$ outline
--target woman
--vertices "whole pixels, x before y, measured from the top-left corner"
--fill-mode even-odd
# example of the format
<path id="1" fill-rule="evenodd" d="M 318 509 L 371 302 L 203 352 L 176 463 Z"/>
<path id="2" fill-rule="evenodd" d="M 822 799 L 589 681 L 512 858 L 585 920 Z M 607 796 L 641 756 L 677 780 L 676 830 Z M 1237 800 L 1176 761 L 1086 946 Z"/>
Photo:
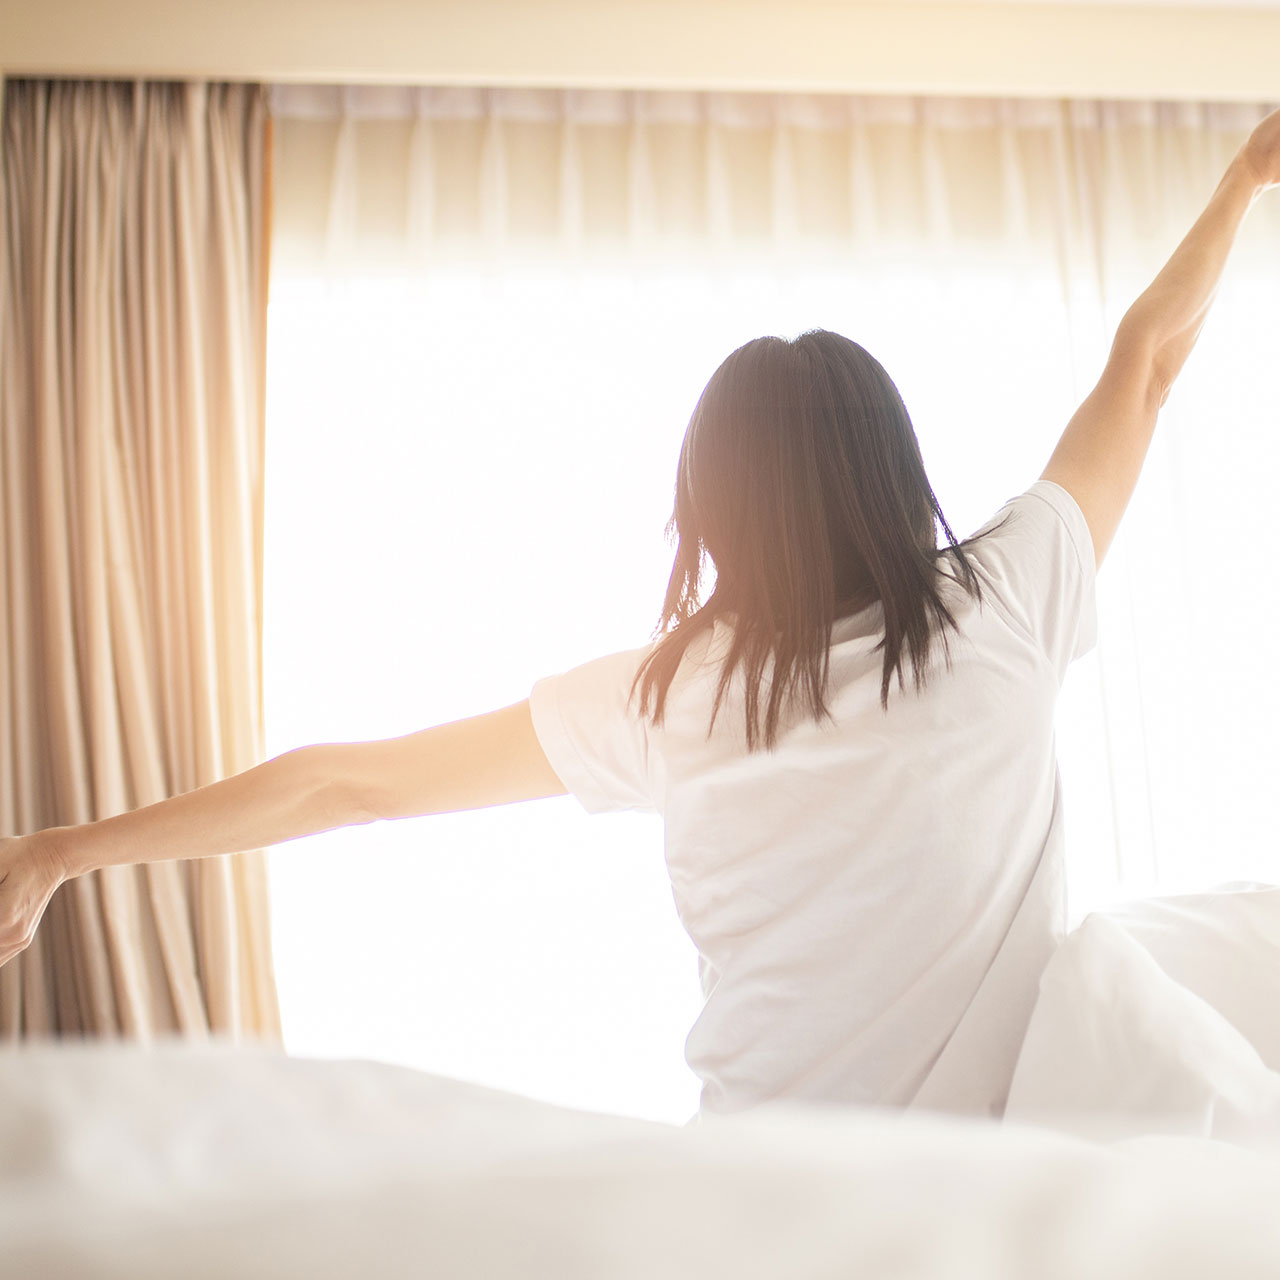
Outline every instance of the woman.
<path id="1" fill-rule="evenodd" d="M 716 371 L 698 402 L 681 450 L 673 522 L 679 542 L 658 640 L 536 683 L 527 702 L 387 741 L 312 745 L 285 753 L 245 773 L 124 815 L 0 842 L 0 963 L 25 948 L 53 891 L 66 879 L 107 865 L 234 853 L 345 825 L 572 794 L 590 811 L 639 807 L 663 812 L 669 873 L 681 917 L 699 950 L 705 1005 L 685 1045 L 689 1063 L 702 1081 L 702 1112 L 731 1112 L 774 1098 L 1000 1114 L 1043 967 L 1064 932 L 1062 815 L 1052 733 L 1054 700 L 1068 663 L 1092 643 L 1094 578 L 1136 483 L 1160 407 L 1196 340 L 1239 225 L 1257 195 L 1280 180 L 1280 111 L 1257 126 L 1171 260 L 1123 318 L 1099 383 L 1069 422 L 1041 478 L 966 543 L 956 544 L 926 478 L 910 421 L 890 377 L 860 346 L 827 331 L 747 342 Z M 715 589 L 703 600 L 702 570 L 714 565 Z"/>

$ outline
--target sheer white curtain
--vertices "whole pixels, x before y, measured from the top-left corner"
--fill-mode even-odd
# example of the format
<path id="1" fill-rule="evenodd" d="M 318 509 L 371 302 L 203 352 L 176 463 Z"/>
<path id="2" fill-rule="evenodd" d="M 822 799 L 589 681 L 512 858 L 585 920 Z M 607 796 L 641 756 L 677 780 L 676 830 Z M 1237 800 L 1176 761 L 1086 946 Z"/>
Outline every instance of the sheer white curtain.
<path id="1" fill-rule="evenodd" d="M 1063 424 L 1099 374 L 1114 324 L 1188 228 L 1262 107 L 546 90 L 277 87 L 267 472 L 267 723 L 272 752 L 306 741 L 398 733 L 522 698 L 537 675 L 646 638 L 659 606 L 670 554 L 662 539 L 679 440 L 701 386 L 732 347 L 760 333 L 835 327 L 873 350 L 901 385 L 937 492 L 957 532 L 967 532 L 1038 474 Z M 276 947 L 287 1039 L 304 1051 L 367 1051 L 573 1103 L 681 1119 L 697 1102 L 679 1047 L 698 1004 L 693 952 L 679 930 L 663 876 L 660 828 L 641 819 L 586 819 L 561 800 L 523 809 L 340 832 L 274 855 Z M 1280 612 L 1267 578 L 1277 414 L 1265 374 L 1280 331 L 1280 215 L 1265 200 L 1251 214 L 1209 326 L 1165 410 L 1144 479 L 1101 577 L 1099 650 L 1073 669 L 1062 700 L 1058 739 L 1068 797 L 1073 917 L 1112 897 L 1277 872 L 1269 811 L 1280 687 L 1265 658 Z M 326 946 L 328 883 L 363 924 L 342 923 L 343 948 Z"/>

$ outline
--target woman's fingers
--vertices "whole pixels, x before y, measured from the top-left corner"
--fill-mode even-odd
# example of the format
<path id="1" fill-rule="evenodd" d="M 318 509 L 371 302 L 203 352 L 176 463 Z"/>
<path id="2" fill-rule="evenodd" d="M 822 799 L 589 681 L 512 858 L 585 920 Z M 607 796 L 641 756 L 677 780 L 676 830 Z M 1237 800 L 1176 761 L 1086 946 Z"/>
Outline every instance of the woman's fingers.
<path id="1" fill-rule="evenodd" d="M 0 966 L 30 945 L 48 902 L 64 878 L 56 859 L 36 836 L 0 838 Z"/>
<path id="2" fill-rule="evenodd" d="M 0 967 L 27 948 L 34 939 L 34 933 L 32 935 L 20 941 L 17 945 L 0 947 Z"/>
<path id="3" fill-rule="evenodd" d="M 1255 127 L 1245 145 L 1244 152 L 1261 185 L 1270 186 L 1280 184 L 1280 108 L 1267 116 Z"/>

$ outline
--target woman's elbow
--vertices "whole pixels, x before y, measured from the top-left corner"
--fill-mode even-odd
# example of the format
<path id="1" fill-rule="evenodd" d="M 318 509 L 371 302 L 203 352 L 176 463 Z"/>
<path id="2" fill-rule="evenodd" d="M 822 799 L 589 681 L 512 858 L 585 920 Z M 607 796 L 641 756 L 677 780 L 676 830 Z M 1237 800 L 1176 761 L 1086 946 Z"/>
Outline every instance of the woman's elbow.
<path id="1" fill-rule="evenodd" d="M 299 748 L 287 754 L 295 756 L 302 776 L 299 785 L 308 795 L 326 829 L 372 822 L 384 817 L 381 794 L 374 778 L 361 768 L 361 759 L 353 749 L 362 743 L 322 743 Z"/>

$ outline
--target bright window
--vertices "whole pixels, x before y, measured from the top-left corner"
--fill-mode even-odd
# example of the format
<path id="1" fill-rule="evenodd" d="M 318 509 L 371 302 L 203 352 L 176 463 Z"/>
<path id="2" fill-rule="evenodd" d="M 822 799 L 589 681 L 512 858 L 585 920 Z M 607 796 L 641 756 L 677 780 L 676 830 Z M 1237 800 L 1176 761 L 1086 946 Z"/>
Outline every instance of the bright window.
<path id="1" fill-rule="evenodd" d="M 665 539 L 678 447 L 697 397 L 720 361 L 749 337 L 827 326 L 864 343 L 895 377 L 913 416 L 934 486 L 957 534 L 968 533 L 1036 478 L 1075 402 L 1063 310 L 1054 281 L 934 278 L 902 267 L 874 285 L 841 277 L 550 275 L 279 283 L 270 302 L 267 492 L 267 746 L 272 755 L 303 743 L 388 737 L 519 701 L 537 677 L 647 640 L 657 619 L 671 560 Z M 700 1002 L 695 951 L 678 922 L 665 872 L 660 819 L 634 815 L 587 817 L 570 797 L 495 810 L 350 828 L 277 848 L 271 855 L 274 936 L 287 1047 L 299 1054 L 376 1057 L 572 1105 L 683 1123 L 697 1107 L 697 1086 L 681 1055 Z M 1095 660 L 1073 667 L 1059 717 L 1069 809 L 1074 915 L 1113 890 L 1115 846 Z"/>

